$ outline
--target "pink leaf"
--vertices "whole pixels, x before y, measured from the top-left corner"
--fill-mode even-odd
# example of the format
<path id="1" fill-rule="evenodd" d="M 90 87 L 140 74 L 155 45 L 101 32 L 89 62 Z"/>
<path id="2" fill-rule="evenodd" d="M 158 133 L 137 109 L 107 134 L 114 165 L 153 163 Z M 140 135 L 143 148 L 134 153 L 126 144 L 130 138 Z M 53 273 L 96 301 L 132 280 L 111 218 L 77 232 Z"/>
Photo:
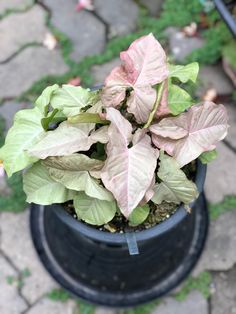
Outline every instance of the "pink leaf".
<path id="1" fill-rule="evenodd" d="M 168 80 L 166 79 L 164 84 L 164 88 L 163 93 L 160 104 L 158 107 L 155 117 L 158 119 L 159 119 L 172 113 L 168 106 Z"/>
<path id="2" fill-rule="evenodd" d="M 140 86 L 149 84 L 153 86 L 161 82 L 168 77 L 168 70 L 166 62 L 166 55 L 163 49 L 160 44 L 151 33 L 136 40 L 132 43 L 127 51 L 121 52 L 120 57 L 124 64 L 125 69 L 128 76 L 128 81 L 133 85 Z"/>
<path id="3" fill-rule="evenodd" d="M 217 105 L 211 102 L 204 102 L 204 103 L 197 105 L 191 107 L 188 112 L 183 113 L 177 117 L 167 118 L 164 119 L 158 124 L 151 126 L 151 132 L 153 132 L 152 140 L 157 147 L 163 149 L 177 160 L 182 167 L 198 157 L 203 152 L 213 149 L 218 141 L 222 140 L 226 136 L 228 127 L 227 123 L 228 119 L 226 110 L 223 105 Z M 187 135 L 184 135 L 185 131 Z"/>
<path id="4" fill-rule="evenodd" d="M 147 120 L 155 102 L 157 93 L 156 90 L 149 85 L 145 85 L 147 86 L 141 86 L 138 88 L 134 87 L 134 90 L 132 91 L 130 96 L 127 102 L 128 108 L 128 112 L 132 113 L 135 115 L 136 121 L 141 123 L 147 121 Z"/>
<path id="5" fill-rule="evenodd" d="M 165 53 L 158 41 L 154 38 L 153 33 L 140 38 L 132 43 L 127 51 L 121 52 L 120 56 L 124 64 L 114 69 L 106 80 L 102 95 L 102 99 L 105 105 L 116 107 L 124 100 L 127 88 L 133 89 L 130 98 L 127 103 L 129 112 L 133 113 L 138 123 L 145 123 L 155 103 L 156 90 L 151 87 L 166 79 L 168 75 L 168 71 Z"/>
<path id="6" fill-rule="evenodd" d="M 106 119 L 111 121 L 111 124 L 109 128 L 108 127 L 109 144 L 111 144 L 114 146 L 128 146 L 132 138 L 132 126 L 130 122 L 123 117 L 119 111 L 113 108 L 107 108 L 107 112 Z"/>
<path id="7" fill-rule="evenodd" d="M 132 137 L 132 127 L 128 120 L 123 117 L 119 111 L 113 108 L 107 108 L 107 119 L 111 121 L 108 131 L 109 142 L 107 146 L 107 160 L 101 174 L 102 181 L 107 189 L 112 192 L 123 214 L 128 217 L 134 208 L 136 208 L 151 186 L 159 152 L 151 146 L 151 138 L 146 134 L 146 130 L 138 129 Z M 127 146 L 132 142 L 133 146 L 130 148 Z"/>

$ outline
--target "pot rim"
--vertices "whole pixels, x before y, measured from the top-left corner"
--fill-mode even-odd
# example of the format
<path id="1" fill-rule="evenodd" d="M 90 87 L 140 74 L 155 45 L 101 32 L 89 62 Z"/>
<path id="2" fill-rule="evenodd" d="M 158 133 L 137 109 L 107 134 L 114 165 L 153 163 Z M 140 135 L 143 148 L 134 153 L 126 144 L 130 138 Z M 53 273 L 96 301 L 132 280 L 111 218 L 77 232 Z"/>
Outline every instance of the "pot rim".
<path id="1" fill-rule="evenodd" d="M 73 218 L 70 214 L 65 211 L 59 203 L 54 205 L 54 211 L 63 222 L 75 231 L 93 240 L 113 244 L 127 244 L 127 233 L 111 233 L 99 230 Z M 163 234 L 173 228 L 183 220 L 188 214 L 186 210 L 182 204 L 171 217 L 160 223 L 148 229 L 131 233 L 135 235 L 137 242 L 147 240 Z M 195 183 L 197 186 L 199 194 L 203 191 L 203 187 L 206 175 L 207 166 L 202 164 L 198 158 L 197 163 L 197 167 Z M 190 204 L 190 208 L 195 204 L 196 200 Z"/>

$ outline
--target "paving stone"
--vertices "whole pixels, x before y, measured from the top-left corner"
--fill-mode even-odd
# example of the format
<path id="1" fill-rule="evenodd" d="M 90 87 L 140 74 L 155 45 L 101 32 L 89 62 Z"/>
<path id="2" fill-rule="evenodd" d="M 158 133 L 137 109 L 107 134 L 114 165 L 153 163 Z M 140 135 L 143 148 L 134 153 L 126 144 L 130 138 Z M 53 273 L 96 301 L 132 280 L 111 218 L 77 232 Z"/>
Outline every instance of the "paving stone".
<path id="1" fill-rule="evenodd" d="M 33 0 L 1 0 L 0 3 L 0 15 L 4 14 L 6 11 L 13 10 L 23 10 L 25 9 L 33 3 Z"/>
<path id="2" fill-rule="evenodd" d="M 204 44 L 204 40 L 200 38 L 196 37 L 188 37 L 177 28 L 173 27 L 169 27 L 165 32 L 167 35 L 169 39 L 170 52 L 173 57 L 176 61 L 184 61 L 187 55 L 188 55 L 193 51 L 197 49 L 202 47 Z"/>
<path id="3" fill-rule="evenodd" d="M 70 0 L 44 0 L 44 4 L 51 10 L 52 14 L 51 21 L 53 26 L 54 26 L 60 31 L 68 36 L 71 40 L 73 44 L 73 50 L 71 56 L 71 58 L 77 62 L 81 61 L 83 57 L 92 55 L 100 53 L 103 51 L 105 45 L 106 31 L 105 25 L 100 21 L 91 13 L 84 10 L 79 12 L 76 11 L 76 1 Z"/>
<path id="4" fill-rule="evenodd" d="M 131 0 L 94 0 L 95 10 L 98 15 L 109 25 L 109 32 L 110 37 L 118 36 L 122 35 L 127 34 L 135 30 L 139 11 L 137 4 Z"/>
<path id="5" fill-rule="evenodd" d="M 0 22 L 0 41 L 5 44 L 1 46 L 0 55 L 0 63 L 8 59 L 22 47 L 25 45 L 32 43 L 42 43 L 46 34 L 49 31 L 45 25 L 45 12 L 40 6 L 36 5 L 29 10 L 23 13 L 9 15 Z"/>
<path id="6" fill-rule="evenodd" d="M 19 214 L 7 213 L 2 213 L 0 222 L 1 238 L 1 248 L 5 255 L 9 257 L 13 261 L 15 266 L 20 270 L 28 269 L 31 275 L 24 279 L 24 284 L 22 288 L 22 295 L 31 303 L 33 303 L 46 293 L 50 292 L 53 288 L 58 288 L 58 286 L 45 270 L 39 260 L 32 243 L 29 228 L 29 209 L 24 212 Z"/>
<path id="7" fill-rule="evenodd" d="M 17 273 L 9 264 L 6 260 L 5 258 L 0 255 L 0 313 L 5 314 L 18 314 L 27 309 L 27 305 L 25 301 L 19 296 L 18 291 L 16 284 L 16 283 L 9 284 L 7 281 L 7 276 L 17 278 Z"/>
<path id="8" fill-rule="evenodd" d="M 28 312 L 27 310 L 27 314 L 75 314 L 76 303 L 74 301 L 70 300 L 64 303 L 56 301 L 53 301 L 46 298 L 45 298 L 36 303 Z"/>
<path id="9" fill-rule="evenodd" d="M 205 94 L 206 91 L 211 88 L 214 88 L 219 95 L 224 95 L 231 94 L 234 90 L 233 84 L 223 70 L 222 66 L 219 63 L 218 65 L 214 65 L 202 66 L 201 65 L 198 78 L 200 83 L 199 82 L 199 87 L 196 92 L 196 95 L 200 97 Z"/>
<path id="10" fill-rule="evenodd" d="M 117 312 L 117 310 L 107 308 L 103 307 L 96 307 L 95 312 L 95 314 L 116 314 Z"/>
<path id="11" fill-rule="evenodd" d="M 148 10 L 151 15 L 154 16 L 160 15 L 163 3 L 164 3 L 164 0 L 140 0 L 140 3 L 144 5 Z"/>
<path id="12" fill-rule="evenodd" d="M 54 50 L 50 51 L 43 47 L 30 47 L 25 49 L 18 55 L 9 62 L 5 64 L 0 65 L 0 98 L 12 98 L 18 96 L 23 92 L 30 88 L 33 83 L 40 79 L 49 75 L 57 75 L 64 74 L 68 70 L 68 66 L 66 66 L 60 54 L 59 50 Z"/>
<path id="13" fill-rule="evenodd" d="M 231 104 L 226 104 L 225 103 L 229 118 L 229 124 L 230 126 L 228 130 L 228 134 L 226 139 L 236 150 L 236 103 L 229 103 Z"/>
<path id="14" fill-rule="evenodd" d="M 236 211 L 232 211 L 221 215 L 216 221 L 211 222 L 209 235 L 205 249 L 201 258 L 198 264 L 193 273 L 194 276 L 196 276 L 203 271 L 208 270 L 218 271 L 222 271 L 230 269 L 236 262 L 236 227 Z"/>
<path id="15" fill-rule="evenodd" d="M 28 103 L 24 102 L 20 102 L 20 103 L 12 101 L 8 101 L 1 105 L 0 108 L 0 114 L 5 120 L 6 126 L 6 130 L 8 130 L 13 124 L 13 120 L 16 113 L 17 112 L 20 110 L 25 109 L 32 107 L 32 105 Z"/>
<path id="16" fill-rule="evenodd" d="M 215 293 L 212 295 L 211 300 L 211 314 L 235 314 L 236 312 L 236 268 L 233 268 L 233 269 L 226 273 L 214 274 L 213 280 L 215 288 Z"/>
<path id="17" fill-rule="evenodd" d="M 109 75 L 112 70 L 112 69 L 121 64 L 121 62 L 119 58 L 115 59 L 102 65 L 96 65 L 91 68 L 91 73 L 94 79 L 95 84 L 103 84 L 105 80 L 105 78 Z"/>
<path id="18" fill-rule="evenodd" d="M 236 186 L 235 182 L 236 174 L 236 156 L 225 144 L 221 142 L 216 147 L 218 154 L 217 158 L 208 165 L 207 174 L 205 185 L 205 190 L 207 198 L 211 203 L 215 203 L 219 202 L 223 200 L 224 196 L 229 195 L 236 195 Z"/>
<path id="19" fill-rule="evenodd" d="M 208 305 L 207 300 L 203 297 L 201 293 L 197 291 L 194 291 L 189 294 L 185 300 L 180 302 L 176 300 L 173 298 L 168 297 L 162 300 L 161 304 L 151 313 L 153 314 L 191 314 L 208 314 Z"/>

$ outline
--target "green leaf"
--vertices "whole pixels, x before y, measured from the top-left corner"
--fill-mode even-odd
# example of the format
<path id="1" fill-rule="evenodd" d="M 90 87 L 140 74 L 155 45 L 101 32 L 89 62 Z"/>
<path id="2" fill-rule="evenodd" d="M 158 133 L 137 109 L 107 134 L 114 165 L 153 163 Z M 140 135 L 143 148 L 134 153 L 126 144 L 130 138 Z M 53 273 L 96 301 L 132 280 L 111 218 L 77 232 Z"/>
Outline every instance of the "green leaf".
<path id="1" fill-rule="evenodd" d="M 79 86 L 80 87 L 69 85 L 63 85 L 63 87 L 57 90 L 54 94 L 51 100 L 51 104 L 54 109 L 58 109 L 63 111 L 64 114 L 68 117 L 70 117 L 76 115 L 80 113 L 82 108 L 93 105 L 97 102 L 98 98 L 98 92 L 92 92 L 88 89 L 83 89 L 83 88 Z"/>
<path id="2" fill-rule="evenodd" d="M 100 182 L 90 175 L 95 171 L 100 171 L 104 164 L 101 160 L 91 159 L 85 155 L 81 154 L 74 154 L 69 156 L 57 157 L 50 157 L 46 159 L 43 163 L 47 168 L 51 177 L 56 181 L 59 182 L 69 189 L 77 191 L 84 191 L 88 196 L 96 198 L 102 200 L 113 201 L 113 197 L 112 193 L 108 191 L 98 183 Z"/>
<path id="3" fill-rule="evenodd" d="M 47 115 L 47 108 L 50 103 L 52 96 L 59 88 L 60 87 L 56 84 L 47 87 L 38 98 L 35 103 L 36 105 L 44 116 L 46 117 Z"/>
<path id="4" fill-rule="evenodd" d="M 216 150 L 215 149 L 213 150 L 202 153 L 199 157 L 199 158 L 202 163 L 202 164 L 206 164 L 212 161 L 216 158 L 218 154 Z"/>
<path id="5" fill-rule="evenodd" d="M 43 137 L 45 133 L 41 125 L 42 113 L 36 106 L 34 109 L 30 109 L 22 110 L 16 113 L 14 120 L 14 125 L 9 131 L 5 141 L 5 145 L 0 149 L 0 158 L 4 163 L 4 167 L 9 177 L 14 173 L 23 169 L 29 165 L 37 161 L 38 158 L 29 155 L 27 151 L 30 148 Z"/>
<path id="6" fill-rule="evenodd" d="M 144 222 L 148 216 L 150 211 L 148 204 L 143 205 L 145 206 L 140 206 L 136 207 L 130 215 L 129 218 L 129 224 L 132 226 L 136 226 Z"/>
<path id="7" fill-rule="evenodd" d="M 166 155 L 161 150 L 160 157 L 160 166 L 157 174 L 159 178 L 160 178 L 162 182 L 155 185 L 154 190 L 155 194 L 152 198 L 152 201 L 157 204 L 161 204 L 162 201 L 171 202 L 178 204 L 182 202 L 187 205 L 192 201 L 198 197 L 198 191 L 196 186 L 194 182 L 188 180 L 184 172 L 180 168 L 178 162 L 173 158 Z"/>
<path id="8" fill-rule="evenodd" d="M 54 109 L 53 112 L 51 112 L 49 116 L 44 118 L 42 118 L 41 122 L 42 126 L 46 132 L 48 130 L 50 123 L 51 123 L 58 112 L 58 109 Z"/>
<path id="9" fill-rule="evenodd" d="M 190 80 L 194 83 L 195 83 L 198 75 L 199 69 L 199 64 L 196 62 L 194 62 L 184 66 L 180 65 L 169 65 L 169 77 L 174 77 L 178 79 L 183 83 L 185 83 Z"/>
<path id="10" fill-rule="evenodd" d="M 192 97 L 183 89 L 176 85 L 174 85 L 170 83 L 168 89 L 168 105 L 173 115 L 177 115 L 183 112 L 190 107 L 193 103 Z"/>
<path id="11" fill-rule="evenodd" d="M 74 199 L 74 204 L 75 210 L 79 218 L 90 224 L 95 225 L 102 225 L 107 223 L 112 220 L 115 215 L 117 208 L 116 203 L 115 201 L 109 202 L 110 201 L 101 200 L 87 196 L 84 192 L 79 192 Z"/>
<path id="12" fill-rule="evenodd" d="M 69 200 L 71 200 L 75 197 L 77 192 L 66 189 L 64 185 L 52 179 L 49 175 L 47 168 L 39 161 L 30 168 L 23 174 L 23 178 L 24 190 L 27 196 L 27 203 L 34 203 L 42 205 L 48 205 L 56 203 L 63 203 Z"/>

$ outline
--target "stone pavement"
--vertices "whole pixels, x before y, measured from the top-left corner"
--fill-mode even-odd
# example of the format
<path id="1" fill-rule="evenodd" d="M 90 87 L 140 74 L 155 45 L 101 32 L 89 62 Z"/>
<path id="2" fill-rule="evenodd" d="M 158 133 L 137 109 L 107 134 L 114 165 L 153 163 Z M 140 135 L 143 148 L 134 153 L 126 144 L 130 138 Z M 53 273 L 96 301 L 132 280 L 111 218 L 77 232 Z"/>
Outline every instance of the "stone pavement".
<path id="1" fill-rule="evenodd" d="M 137 22 L 139 9 L 135 1 L 129 0 L 94 0 L 95 12 L 82 11 L 79 13 L 75 11 L 76 0 L 42 0 L 38 1 L 28 0 L 0 0 L 0 42 L 2 43 L 0 51 L 0 98 L 2 102 L 0 113 L 6 120 L 7 129 L 11 125 L 14 113 L 18 110 L 29 107 L 31 103 L 18 101 L 17 97 L 28 90 L 36 81 L 49 75 L 63 75 L 70 69 L 62 56 L 62 49 L 59 45 L 51 51 L 43 45 L 46 35 L 52 31 L 52 27 L 67 36 L 73 44 L 70 59 L 77 63 L 87 56 L 102 53 L 108 40 L 114 36 L 126 34 L 135 30 Z M 46 272 L 39 261 L 32 244 L 29 229 L 29 209 L 21 213 L 5 212 L 0 212 L 0 314 L 78 314 L 83 311 L 74 299 L 65 299 L 54 300 L 48 295 L 55 289 L 59 288 L 57 284 Z M 160 305 L 155 307 L 152 314 L 232 314 L 236 312 L 236 211 L 229 211 L 222 214 L 216 219 L 211 221 L 211 226 L 206 248 L 198 265 L 191 276 L 196 279 L 202 272 L 207 271 L 212 275 L 212 282 L 209 288 L 210 295 L 208 299 L 196 289 L 191 290 L 182 301 L 178 301 L 173 293 L 161 301 Z M 227 139 L 218 146 L 219 157 L 209 165 L 205 192 L 210 203 L 222 202 L 227 195 L 236 195 L 236 123 L 236 104 L 228 103 L 227 107 L 229 112 L 231 127 Z M 230 94 L 233 88 L 218 65 L 201 68 L 202 88 L 215 87 L 219 94 Z M 203 41 L 190 42 L 180 36 L 178 29 L 168 29 L 171 53 L 177 60 L 181 50 L 187 47 L 189 51 L 201 46 Z M 117 58 L 102 65 L 94 65 L 91 69 L 95 84 L 101 83 L 112 68 L 120 62 Z M 154 16 L 158 15 L 163 1 L 151 0 L 141 1 L 141 3 L 146 4 L 150 12 Z M 111 314 L 119 312 L 97 307 L 96 312 L 102 314 Z M 1 183 L 0 193 L 9 193 L 9 189 Z"/>

